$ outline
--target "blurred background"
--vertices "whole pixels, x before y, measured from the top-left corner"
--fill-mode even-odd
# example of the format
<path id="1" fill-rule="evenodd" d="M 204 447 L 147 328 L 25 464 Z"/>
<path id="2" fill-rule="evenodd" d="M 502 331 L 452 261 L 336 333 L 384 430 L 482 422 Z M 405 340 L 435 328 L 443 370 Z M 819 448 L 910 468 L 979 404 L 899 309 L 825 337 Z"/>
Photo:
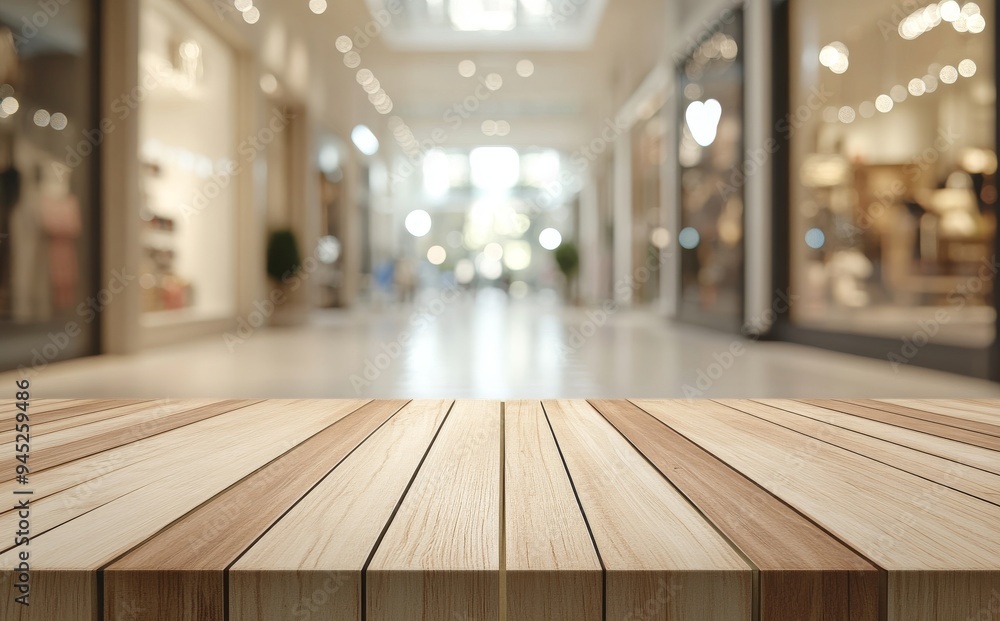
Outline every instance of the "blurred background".
<path id="1" fill-rule="evenodd" d="M 443 397 L 1000 396 L 1000 344 L 997 340 L 997 2 L 991 1 L 787 0 L 283 0 L 3 0 L 0 9 L 0 379 L 29 376 L 42 397 L 316 396 Z"/>

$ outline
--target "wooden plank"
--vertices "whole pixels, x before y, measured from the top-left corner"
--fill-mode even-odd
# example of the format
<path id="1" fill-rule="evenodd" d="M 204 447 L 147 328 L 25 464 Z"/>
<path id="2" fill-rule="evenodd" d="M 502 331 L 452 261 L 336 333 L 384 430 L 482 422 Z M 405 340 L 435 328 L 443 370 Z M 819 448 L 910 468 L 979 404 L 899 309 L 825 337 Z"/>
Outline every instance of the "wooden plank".
<path id="1" fill-rule="evenodd" d="M 505 595 L 508 621 L 602 621 L 603 585 L 601 564 L 540 402 L 536 401 L 514 401 L 505 403 L 505 513 Z"/>
<path id="2" fill-rule="evenodd" d="M 28 409 L 32 424 L 46 423 L 73 418 L 77 416 L 94 413 L 116 408 L 145 403 L 149 403 L 149 400 L 119 400 L 98 399 L 94 400 L 73 400 L 68 403 L 51 404 L 31 402 Z M 0 422 L 0 431 L 9 431 L 14 429 L 17 411 L 15 406 L 3 413 Z"/>
<path id="3" fill-rule="evenodd" d="M 32 589 L 32 605 L 27 607 L 14 604 L 14 581 L 0 586 L 0 618 L 13 621 L 78 621 L 84 615 L 91 615 L 98 607 L 97 570 L 129 551 L 165 527 L 243 478 L 360 407 L 366 401 L 294 401 L 276 400 L 243 408 L 224 432 L 208 436 L 188 432 L 189 443 L 183 449 L 158 458 L 160 469 L 170 474 L 152 483 L 142 483 L 133 491 L 31 539 L 32 572 L 38 579 Z M 13 567 L 24 546 L 5 550 L 0 556 L 0 566 Z"/>
<path id="4" fill-rule="evenodd" d="M 606 572 L 606 610 L 608 619 L 641 618 L 651 620 L 750 620 L 752 605 L 752 569 L 721 535 L 606 421 L 586 401 L 543 401 L 544 406 L 594 538 Z"/>
<path id="5" fill-rule="evenodd" d="M 134 404 L 120 405 L 116 402 L 110 407 L 92 412 L 40 423 L 39 417 L 33 415 L 30 420 L 32 437 L 35 437 L 69 428 L 78 427 L 103 420 L 113 418 L 159 406 L 175 403 L 171 400 L 163 400 L 159 401 L 148 401 Z M 12 429 L 7 431 L 0 431 L 0 444 L 11 442 L 15 440 L 16 432 Z"/>
<path id="6" fill-rule="evenodd" d="M 918 431 L 941 438 L 945 438 L 994 451 L 1000 450 L 1000 437 L 991 436 L 935 422 L 923 420 L 861 405 L 853 401 L 819 400 L 805 400 L 801 402 L 823 407 L 827 407 L 910 430 Z"/>
<path id="7" fill-rule="evenodd" d="M 366 570 L 367 621 L 437 621 L 455 619 L 499 621 L 500 528 L 501 404 L 495 401 L 457 401 Z"/>
<path id="8" fill-rule="evenodd" d="M 410 403 L 368 439 L 286 515 L 233 565 L 229 574 L 230 618 L 242 621 L 268 621 L 286 618 L 309 618 L 315 620 L 360 620 L 362 607 L 362 570 L 447 414 L 451 401 L 416 401 Z"/>
<path id="9" fill-rule="evenodd" d="M 926 479 L 930 480 L 1000 506 L 1000 476 L 964 465 L 960 463 L 835 426 L 831 423 L 797 414 L 802 405 L 787 401 L 769 401 L 762 403 L 749 400 L 728 400 L 727 404 L 747 413 L 818 440 L 832 444 Z"/>
<path id="10" fill-rule="evenodd" d="M 395 400 L 370 403 L 312 437 L 285 454 L 213 498 L 106 568 L 104 572 L 105 621 L 137 621 L 161 619 L 196 619 L 200 621 L 225 621 L 226 615 L 225 570 L 311 489 L 333 470 L 340 462 L 404 405 L 406 401 Z M 137 610 L 127 610 L 128 602 Z"/>
<path id="11" fill-rule="evenodd" d="M 995 451 L 962 443 L 954 440 L 947 439 L 858 416 L 831 407 L 822 407 L 798 400 L 769 399 L 756 401 L 795 411 L 800 415 L 902 446 L 940 457 L 995 474 L 1000 474 L 1000 462 Z"/>
<path id="12" fill-rule="evenodd" d="M 682 436 L 627 401 L 596 400 L 590 403 L 606 418 L 723 533 L 740 549 L 759 570 L 760 621 L 874 621 L 878 620 L 879 578 L 876 568 L 766 491 Z"/>
<path id="13" fill-rule="evenodd" d="M 659 402 L 635 399 L 636 404 L 785 501 L 889 573 L 887 604 L 889 620 L 928 621 L 941 618 L 928 614 L 928 609 L 950 609 L 949 619 L 964 619 L 978 614 L 988 602 L 989 590 L 972 592 L 957 588 L 947 580 L 930 580 L 922 594 L 923 604 L 916 605 L 902 587 L 914 572 L 926 572 L 932 576 L 955 575 L 980 576 L 974 587 L 1000 584 L 1000 507 L 996 506 L 837 447 L 813 440 L 720 403 Z"/>
<path id="14" fill-rule="evenodd" d="M 260 402 L 252 400 L 189 400 L 158 405 L 125 415 L 99 421 L 80 427 L 76 427 L 33 438 L 31 448 L 31 471 L 36 473 L 65 463 L 197 422 Z M 0 456 L 0 480 L 9 480 L 14 477 L 15 458 L 12 444 L 0 446 L 4 456 Z"/>
<path id="15" fill-rule="evenodd" d="M 921 400 L 871 399 L 855 399 L 853 403 L 938 423 L 1000 437 L 1000 414 L 994 409 L 963 403 L 957 400 Z"/>

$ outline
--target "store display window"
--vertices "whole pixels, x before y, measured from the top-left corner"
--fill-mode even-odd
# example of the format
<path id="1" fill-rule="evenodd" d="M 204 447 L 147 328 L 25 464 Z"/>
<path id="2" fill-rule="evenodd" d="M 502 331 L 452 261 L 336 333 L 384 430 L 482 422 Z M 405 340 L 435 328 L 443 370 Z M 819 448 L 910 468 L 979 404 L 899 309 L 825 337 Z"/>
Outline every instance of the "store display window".
<path id="1" fill-rule="evenodd" d="M 235 313 L 235 284 L 237 177 L 250 171 L 255 155 L 252 146 L 237 153 L 236 126 L 236 56 L 224 41 L 175 1 L 142 0 L 140 40 L 140 87 L 144 89 L 140 112 L 141 201 L 136 214 L 141 220 L 142 266 L 140 272 L 143 310 L 150 321 L 224 318 Z"/>
<path id="2" fill-rule="evenodd" d="M 985 348 L 994 343 L 996 319 L 994 297 L 997 196 L 995 3 L 948 0 L 937 2 L 874 3 L 863 0 L 795 0 L 789 4 L 791 122 L 784 124 L 790 143 L 790 285 L 796 300 L 790 314 L 793 325 L 814 330 L 867 335 L 970 348 Z"/>
<path id="3" fill-rule="evenodd" d="M 682 319 L 738 331 L 743 317 L 744 235 L 743 106 L 742 15 L 741 11 L 725 11 L 723 17 L 680 65 L 678 86 L 680 90 L 678 159 L 680 167 L 680 228 L 675 237 L 681 251 L 681 279 L 680 315 Z"/>
<path id="4" fill-rule="evenodd" d="M 102 135 L 95 105 L 96 56 L 92 37 L 96 13 L 92 2 L 72 2 L 54 14 L 38 9 L 26 12 L 24 3 L 0 3 L 0 338 L 9 345 L 0 352 L 0 368 L 23 366 L 41 369 L 54 360 L 96 353 L 100 312 L 112 301 L 111 282 L 100 284 L 97 272 L 99 264 L 97 178 Z"/>

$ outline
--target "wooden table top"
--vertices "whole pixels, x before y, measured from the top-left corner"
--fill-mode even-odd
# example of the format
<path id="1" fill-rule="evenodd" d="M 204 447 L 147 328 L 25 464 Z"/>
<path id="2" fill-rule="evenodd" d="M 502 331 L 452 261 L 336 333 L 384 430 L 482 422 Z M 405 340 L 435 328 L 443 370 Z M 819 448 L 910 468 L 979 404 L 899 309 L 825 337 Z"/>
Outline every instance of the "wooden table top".
<path id="1" fill-rule="evenodd" d="M 295 619 L 343 621 L 940 621 L 1000 618 L 1000 400 L 769 400 L 620 400 L 488 401 L 325 400 L 36 401 L 29 406 L 30 452 L 26 460 L 15 459 L 23 444 L 14 405 L 0 405 L 0 480 L 6 502 L 0 516 L 0 619 L 24 621 L 268 621 Z M 15 545 L 19 530 L 31 541 Z M 30 607 L 15 601 L 27 593 Z"/>

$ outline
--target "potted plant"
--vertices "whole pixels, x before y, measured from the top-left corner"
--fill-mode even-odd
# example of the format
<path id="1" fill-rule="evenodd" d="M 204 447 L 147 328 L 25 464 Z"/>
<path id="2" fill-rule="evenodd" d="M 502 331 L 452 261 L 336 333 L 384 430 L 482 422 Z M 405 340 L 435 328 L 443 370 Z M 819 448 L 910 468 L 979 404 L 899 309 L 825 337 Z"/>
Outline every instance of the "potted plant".
<path id="1" fill-rule="evenodd" d="M 271 287 L 267 299 L 275 306 L 270 319 L 271 325 L 282 326 L 303 324 L 309 314 L 301 281 L 294 275 L 300 270 L 301 258 L 295 233 L 287 228 L 271 232 L 266 251 L 266 268 Z"/>
<path id="2" fill-rule="evenodd" d="M 554 258 L 559 268 L 565 279 L 566 285 L 566 297 L 568 301 L 574 304 L 578 303 L 576 292 L 576 278 L 579 268 L 580 259 L 578 250 L 575 244 L 571 242 L 563 242 L 554 252 Z"/>

